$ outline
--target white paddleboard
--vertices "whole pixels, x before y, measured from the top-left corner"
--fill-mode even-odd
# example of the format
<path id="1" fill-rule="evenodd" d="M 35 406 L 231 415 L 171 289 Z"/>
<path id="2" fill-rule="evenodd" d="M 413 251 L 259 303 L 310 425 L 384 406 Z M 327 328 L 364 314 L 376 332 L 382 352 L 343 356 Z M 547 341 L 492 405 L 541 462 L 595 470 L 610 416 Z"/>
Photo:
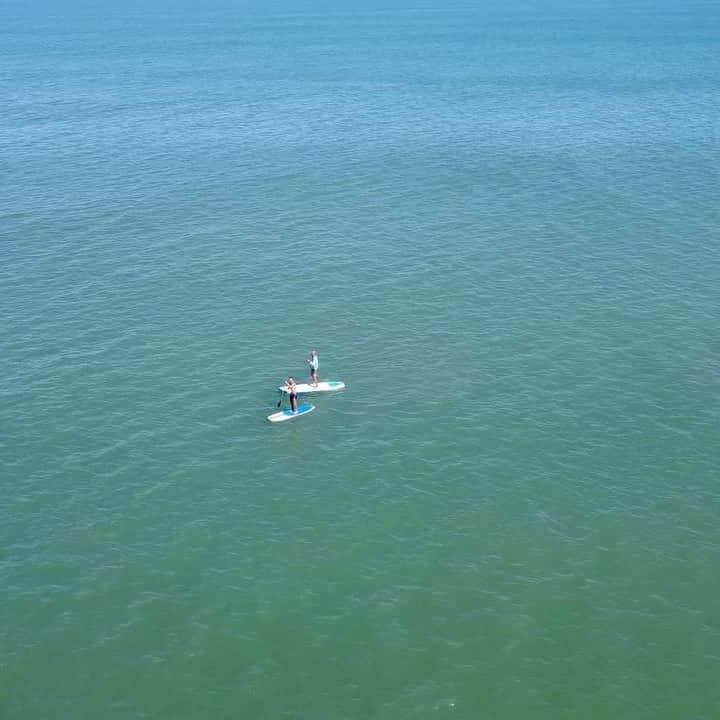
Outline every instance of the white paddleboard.
<path id="1" fill-rule="evenodd" d="M 268 416 L 268 420 L 271 422 L 281 422 L 293 419 L 309 413 L 315 409 L 314 405 L 309 404 L 305 405 L 299 406 L 296 413 L 289 409 L 285 409 Z"/>
<path id="2" fill-rule="evenodd" d="M 296 385 L 297 393 L 300 394 L 304 394 L 339 391 L 345 388 L 345 383 L 341 381 L 321 381 L 315 385 L 308 383 L 301 383 Z M 286 385 L 279 388 L 282 392 L 287 393 L 288 389 Z"/>

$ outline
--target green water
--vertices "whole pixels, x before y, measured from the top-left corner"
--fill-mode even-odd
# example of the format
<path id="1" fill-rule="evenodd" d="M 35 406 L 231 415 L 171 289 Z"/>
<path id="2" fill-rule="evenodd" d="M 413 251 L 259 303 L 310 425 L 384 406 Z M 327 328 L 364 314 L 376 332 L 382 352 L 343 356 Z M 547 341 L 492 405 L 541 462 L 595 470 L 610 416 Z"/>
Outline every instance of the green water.
<path id="1" fill-rule="evenodd" d="M 293 718 L 332 719 L 716 718 L 720 712 L 720 582 L 718 409 L 720 282 L 717 10 L 706 4 L 578 8 L 568 5 L 438 9 L 396 6 L 382 11 L 303 7 L 261 11 L 216 3 L 205 9 L 165 5 L 58 12 L 40 4 L 7 6 L 0 65 L 0 298 L 0 718 Z M 343 379 L 346 391 L 316 398 L 314 414 L 276 427 L 267 422 L 287 374 L 306 380 L 309 349 L 319 348 L 321 379 Z"/>

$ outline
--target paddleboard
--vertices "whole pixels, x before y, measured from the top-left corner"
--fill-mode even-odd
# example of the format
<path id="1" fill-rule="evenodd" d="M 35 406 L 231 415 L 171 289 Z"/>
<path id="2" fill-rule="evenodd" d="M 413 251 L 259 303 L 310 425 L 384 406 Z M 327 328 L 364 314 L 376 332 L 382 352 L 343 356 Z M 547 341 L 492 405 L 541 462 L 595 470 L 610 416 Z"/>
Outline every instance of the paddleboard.
<path id="1" fill-rule="evenodd" d="M 298 395 L 299 394 L 304 394 L 339 391 L 345 388 L 345 383 L 341 381 L 322 381 L 314 385 L 307 383 L 300 383 L 296 385 Z M 286 385 L 279 388 L 282 392 L 287 393 L 288 389 Z"/>
<path id="2" fill-rule="evenodd" d="M 314 405 L 309 404 L 305 405 L 299 406 L 296 413 L 289 409 L 284 409 L 268 416 L 268 420 L 271 422 L 281 422 L 293 419 L 309 413 L 315 409 Z"/>

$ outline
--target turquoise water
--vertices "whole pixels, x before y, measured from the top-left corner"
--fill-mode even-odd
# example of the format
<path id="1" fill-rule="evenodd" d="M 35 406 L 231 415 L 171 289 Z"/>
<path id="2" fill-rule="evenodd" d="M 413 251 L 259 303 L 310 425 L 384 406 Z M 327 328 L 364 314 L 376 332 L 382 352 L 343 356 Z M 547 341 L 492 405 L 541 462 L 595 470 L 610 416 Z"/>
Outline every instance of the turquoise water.
<path id="1" fill-rule="evenodd" d="M 350 6 L 210 3 L 204 7 L 152 1 L 121 5 L 0 4 L 0 461 L 0 716 L 7 718 L 297 718 L 362 720 L 513 718 L 718 718 L 720 666 L 720 450 L 718 446 L 720 271 L 720 13 L 713 3 L 546 4 Z M 345 392 L 317 398 L 313 414 L 275 427 L 268 422 L 283 377 L 307 378 L 305 358 L 318 347 L 321 378 L 345 380 Z"/>

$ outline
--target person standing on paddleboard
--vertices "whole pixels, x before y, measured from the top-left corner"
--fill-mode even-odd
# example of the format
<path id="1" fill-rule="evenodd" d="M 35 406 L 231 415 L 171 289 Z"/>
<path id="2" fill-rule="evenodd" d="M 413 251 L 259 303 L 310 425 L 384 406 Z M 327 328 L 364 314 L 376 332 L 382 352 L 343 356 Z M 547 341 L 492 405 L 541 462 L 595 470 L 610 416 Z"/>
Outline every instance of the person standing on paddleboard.
<path id="1" fill-rule="evenodd" d="M 291 409 L 293 413 L 297 413 L 297 390 L 296 383 L 293 377 L 291 376 L 287 379 L 286 385 L 290 400 Z"/>
<path id="2" fill-rule="evenodd" d="M 311 385 L 317 386 L 318 382 L 317 373 L 319 366 L 319 361 L 318 357 L 317 350 L 312 350 L 310 359 L 307 361 L 310 367 L 311 377 Z"/>

